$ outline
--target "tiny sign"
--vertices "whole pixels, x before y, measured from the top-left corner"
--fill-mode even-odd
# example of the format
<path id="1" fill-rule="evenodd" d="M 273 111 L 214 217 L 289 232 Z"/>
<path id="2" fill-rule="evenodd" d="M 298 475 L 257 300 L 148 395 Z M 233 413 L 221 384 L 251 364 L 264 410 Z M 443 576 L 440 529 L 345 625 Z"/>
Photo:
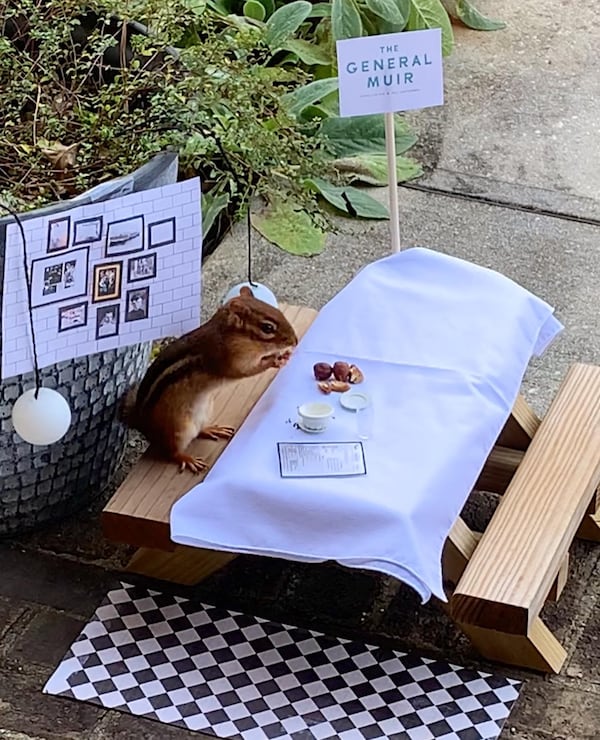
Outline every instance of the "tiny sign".
<path id="1" fill-rule="evenodd" d="M 278 442 L 278 449 L 281 477 L 286 478 L 321 477 L 331 477 L 353 475 L 365 475 L 366 471 L 363 445 L 359 442 L 317 443 L 309 443 Z"/>
<path id="2" fill-rule="evenodd" d="M 350 116 L 394 112 L 443 105 L 443 72 L 440 28 L 353 38 L 337 41 L 340 116 Z"/>

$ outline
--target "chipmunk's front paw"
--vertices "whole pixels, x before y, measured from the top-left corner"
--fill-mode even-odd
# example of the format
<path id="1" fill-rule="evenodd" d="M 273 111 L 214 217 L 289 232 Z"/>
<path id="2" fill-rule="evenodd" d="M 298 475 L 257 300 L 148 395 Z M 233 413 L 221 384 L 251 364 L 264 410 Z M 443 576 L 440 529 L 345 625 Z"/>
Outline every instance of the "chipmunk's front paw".
<path id="1" fill-rule="evenodd" d="M 275 368 L 280 368 L 286 365 L 290 358 L 291 358 L 292 354 L 291 350 L 286 350 L 288 351 L 283 352 L 276 356 L 274 364 Z"/>
<path id="2" fill-rule="evenodd" d="M 211 425 L 202 429 L 197 437 L 201 437 L 215 440 L 222 439 L 230 440 L 236 431 L 233 427 L 217 425 Z"/>
<path id="3" fill-rule="evenodd" d="M 173 458 L 174 462 L 179 463 L 179 473 L 183 472 L 187 467 L 193 474 L 199 474 L 208 468 L 207 463 L 201 458 L 185 454 L 176 454 Z"/>
<path id="4" fill-rule="evenodd" d="M 290 358 L 292 354 L 291 350 L 287 350 L 282 352 L 273 353 L 263 356 L 260 361 L 260 368 L 263 370 L 274 368 L 278 369 L 284 366 Z"/>

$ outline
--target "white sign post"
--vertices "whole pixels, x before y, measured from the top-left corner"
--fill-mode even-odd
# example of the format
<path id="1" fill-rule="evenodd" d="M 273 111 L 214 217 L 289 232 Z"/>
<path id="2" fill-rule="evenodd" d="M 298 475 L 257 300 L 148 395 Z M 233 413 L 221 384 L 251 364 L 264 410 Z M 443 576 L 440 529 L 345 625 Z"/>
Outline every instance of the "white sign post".
<path id="1" fill-rule="evenodd" d="M 443 105 L 443 72 L 440 28 L 425 30 L 346 39 L 337 42 L 340 115 L 344 117 L 381 113 L 385 113 L 385 128 L 392 239 L 393 251 L 400 251 L 399 221 L 397 187 L 394 112 Z"/>

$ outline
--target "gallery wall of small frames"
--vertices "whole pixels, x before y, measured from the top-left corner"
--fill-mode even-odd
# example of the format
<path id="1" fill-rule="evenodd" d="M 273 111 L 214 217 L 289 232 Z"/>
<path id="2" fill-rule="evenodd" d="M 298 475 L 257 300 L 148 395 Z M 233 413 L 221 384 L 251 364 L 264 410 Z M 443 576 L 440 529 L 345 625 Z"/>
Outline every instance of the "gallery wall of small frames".
<path id="1" fill-rule="evenodd" d="M 27 245 L 34 326 L 40 367 L 107 349 L 182 334 L 198 325 L 200 318 L 200 282 L 202 245 L 199 180 L 189 180 L 99 203 L 75 207 L 59 214 L 24 221 Z M 27 321 L 27 301 L 20 234 L 12 223 L 7 228 L 2 304 L 2 377 L 7 378 L 33 369 Z"/>

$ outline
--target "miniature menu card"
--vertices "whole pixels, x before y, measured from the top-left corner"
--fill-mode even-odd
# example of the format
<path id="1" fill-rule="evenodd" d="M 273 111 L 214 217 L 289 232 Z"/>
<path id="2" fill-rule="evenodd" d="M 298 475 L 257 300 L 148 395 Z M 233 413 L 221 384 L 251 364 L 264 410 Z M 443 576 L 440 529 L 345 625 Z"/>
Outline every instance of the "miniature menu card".
<path id="1" fill-rule="evenodd" d="M 306 443 L 286 442 L 279 442 L 278 449 L 281 476 L 285 478 L 298 477 L 325 477 L 355 475 L 366 475 L 366 470 L 363 446 L 361 442 L 347 442 L 325 443 L 310 442 Z"/>

